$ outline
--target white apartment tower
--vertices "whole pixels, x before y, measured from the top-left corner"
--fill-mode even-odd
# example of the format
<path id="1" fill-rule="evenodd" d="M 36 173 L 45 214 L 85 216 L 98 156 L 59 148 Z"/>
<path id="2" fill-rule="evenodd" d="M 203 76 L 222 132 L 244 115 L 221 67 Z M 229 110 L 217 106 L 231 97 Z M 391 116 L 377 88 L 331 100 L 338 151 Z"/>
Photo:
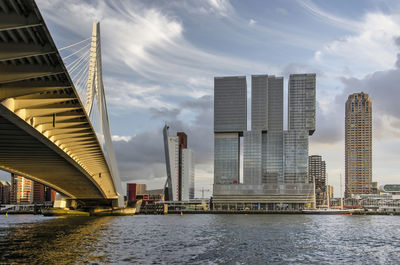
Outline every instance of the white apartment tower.
<path id="1" fill-rule="evenodd" d="M 167 193 L 168 200 L 175 201 L 180 201 L 194 199 L 194 158 L 193 151 L 187 148 L 187 134 L 178 131 L 177 136 L 168 136 L 168 126 L 164 126 L 164 143 L 166 159 L 167 179 L 167 186 L 168 195 Z"/>

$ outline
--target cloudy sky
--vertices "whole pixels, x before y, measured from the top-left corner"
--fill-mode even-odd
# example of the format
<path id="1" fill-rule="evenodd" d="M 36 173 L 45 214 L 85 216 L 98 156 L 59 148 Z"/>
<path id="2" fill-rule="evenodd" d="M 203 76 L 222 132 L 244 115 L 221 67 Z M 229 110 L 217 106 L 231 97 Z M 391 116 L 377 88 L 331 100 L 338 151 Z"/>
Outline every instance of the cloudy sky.
<path id="1" fill-rule="evenodd" d="M 305 1 L 283 0 L 256 1 L 222 0 L 154 1 L 121 1 L 37 0 L 38 5 L 58 47 L 63 47 L 90 37 L 93 21 L 101 21 L 103 71 L 112 132 L 122 180 L 145 183 L 151 188 L 159 188 L 164 184 L 166 175 L 163 155 L 162 128 L 165 122 L 170 125 L 171 135 L 180 130 L 187 133 L 189 147 L 194 150 L 196 161 L 196 195 L 201 196 L 200 188 L 212 189 L 213 175 L 213 76 L 244 75 L 248 76 L 248 88 L 251 74 L 270 74 L 284 76 L 286 82 L 290 73 L 317 72 L 317 130 L 310 140 L 310 154 L 320 154 L 326 160 L 330 184 L 335 185 L 335 192 L 338 196 L 340 173 L 344 174 L 344 104 L 349 94 L 362 91 L 369 93 L 373 101 L 373 179 L 381 184 L 400 182 L 400 108 L 398 104 L 400 77 L 400 1 Z"/>

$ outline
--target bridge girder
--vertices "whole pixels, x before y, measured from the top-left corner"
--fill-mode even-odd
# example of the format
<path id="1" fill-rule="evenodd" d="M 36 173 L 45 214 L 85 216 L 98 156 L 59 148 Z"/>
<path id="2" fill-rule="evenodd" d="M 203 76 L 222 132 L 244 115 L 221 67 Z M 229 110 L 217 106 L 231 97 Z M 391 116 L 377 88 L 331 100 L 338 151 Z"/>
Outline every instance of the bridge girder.
<path id="1" fill-rule="evenodd" d="M 118 192 L 110 169 L 99 141 L 77 92 L 40 13 L 38 8 L 33 0 L 19 1 L 0 1 L 0 168 L 27 177 L 51 187 L 71 198 L 76 199 L 99 200 L 113 202 L 122 196 Z"/>

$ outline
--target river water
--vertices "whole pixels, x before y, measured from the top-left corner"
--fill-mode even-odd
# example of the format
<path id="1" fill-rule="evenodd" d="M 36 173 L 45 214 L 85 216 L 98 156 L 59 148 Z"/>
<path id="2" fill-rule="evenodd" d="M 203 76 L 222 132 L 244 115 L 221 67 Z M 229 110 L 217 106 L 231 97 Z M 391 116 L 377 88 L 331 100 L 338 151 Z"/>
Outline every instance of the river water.
<path id="1" fill-rule="evenodd" d="M 194 264 L 341 264 L 345 263 L 360 264 L 400 264 L 400 216 L 281 215 L 175 215 L 159 216 L 143 215 L 124 217 L 61 217 L 53 218 L 29 215 L 0 215 L 0 264 L 16 263 L 35 264 L 181 264 L 189 263 Z"/>

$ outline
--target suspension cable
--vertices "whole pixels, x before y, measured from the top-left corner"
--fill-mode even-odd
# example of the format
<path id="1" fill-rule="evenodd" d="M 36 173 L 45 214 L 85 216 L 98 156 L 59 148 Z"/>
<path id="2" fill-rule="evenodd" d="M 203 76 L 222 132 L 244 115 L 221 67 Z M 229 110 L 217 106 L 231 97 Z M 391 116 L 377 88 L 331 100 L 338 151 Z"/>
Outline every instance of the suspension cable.
<path id="1" fill-rule="evenodd" d="M 90 45 L 90 43 L 88 44 L 76 51 L 69 55 L 65 57 L 62 58 L 65 60 L 69 58 L 79 52 L 86 48 Z"/>
<path id="2" fill-rule="evenodd" d="M 76 80 L 76 81 L 75 85 L 79 87 L 79 84 L 84 76 L 85 76 L 85 74 L 89 68 L 87 65 L 86 69 L 85 67 L 83 72 L 82 70 L 82 72 Z"/>
<path id="3" fill-rule="evenodd" d="M 74 66 L 67 70 L 71 74 L 81 67 L 83 65 L 88 64 L 89 55 L 88 53 L 86 57 L 82 57 Z"/>
<path id="4" fill-rule="evenodd" d="M 81 43 L 90 39 L 92 38 L 90 37 L 88 38 L 73 44 L 66 46 L 62 48 L 58 49 L 59 51 L 72 47 Z"/>
<path id="5" fill-rule="evenodd" d="M 82 65 L 81 69 L 76 73 L 75 74 L 72 78 L 74 81 L 78 80 L 81 76 L 81 75 L 85 69 L 89 67 L 89 65 L 87 62 L 85 67 L 85 65 Z"/>
<path id="6" fill-rule="evenodd" d="M 73 61 L 67 65 L 65 66 L 68 68 L 74 65 L 79 62 L 83 58 L 89 54 L 89 49 L 88 51 L 84 53 Z"/>

